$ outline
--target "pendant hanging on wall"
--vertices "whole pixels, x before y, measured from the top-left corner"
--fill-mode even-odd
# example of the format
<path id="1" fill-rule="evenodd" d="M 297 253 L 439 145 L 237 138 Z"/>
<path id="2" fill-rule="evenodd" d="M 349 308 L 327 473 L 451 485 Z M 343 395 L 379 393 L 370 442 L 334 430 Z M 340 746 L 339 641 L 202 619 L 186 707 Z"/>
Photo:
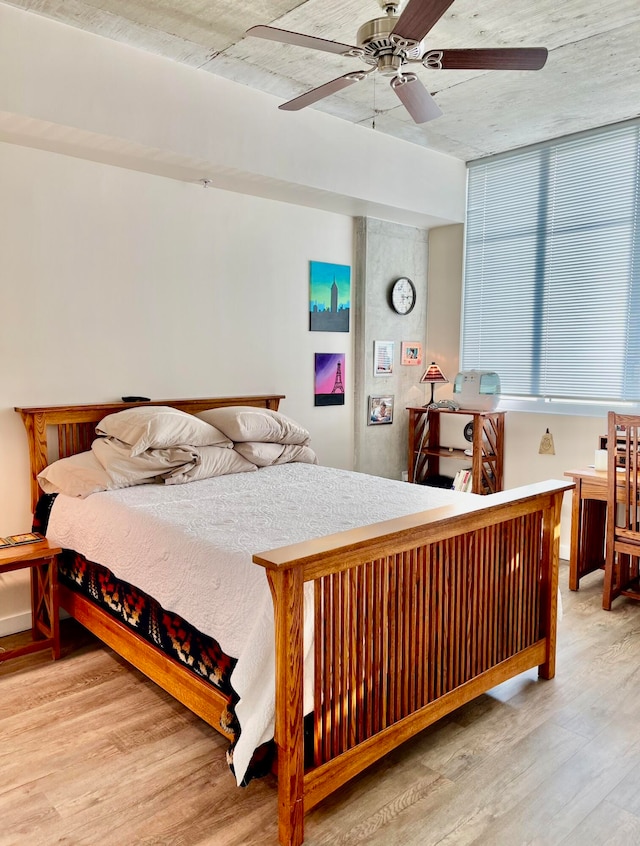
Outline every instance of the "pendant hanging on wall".
<path id="1" fill-rule="evenodd" d="M 555 455 L 555 450 L 554 446 L 553 437 L 547 428 L 540 441 L 539 454 Z"/>

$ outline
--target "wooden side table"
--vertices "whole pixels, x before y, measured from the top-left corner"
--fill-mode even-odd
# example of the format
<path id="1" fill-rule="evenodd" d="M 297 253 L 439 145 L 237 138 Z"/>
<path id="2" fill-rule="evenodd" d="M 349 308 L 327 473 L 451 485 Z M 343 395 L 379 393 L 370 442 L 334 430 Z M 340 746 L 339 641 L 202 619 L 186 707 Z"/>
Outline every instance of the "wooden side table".
<path id="1" fill-rule="evenodd" d="M 454 410 L 421 406 L 409 407 L 408 454 L 408 481 L 429 485 L 440 477 L 440 459 L 455 459 L 471 465 L 472 481 L 472 492 L 479 494 L 495 493 L 503 489 L 505 411 Z M 440 443 L 440 419 L 444 414 L 468 416 L 473 422 L 472 456 L 468 456 L 463 449 L 446 447 Z"/>
<path id="2" fill-rule="evenodd" d="M 32 617 L 32 641 L 19 647 L 0 651 L 0 662 L 23 655 L 50 648 L 54 660 L 60 657 L 60 647 L 58 591 L 56 556 L 61 552 L 60 548 L 50 547 L 46 540 L 44 541 L 0 548 L 0 574 L 14 570 L 30 568 Z"/>

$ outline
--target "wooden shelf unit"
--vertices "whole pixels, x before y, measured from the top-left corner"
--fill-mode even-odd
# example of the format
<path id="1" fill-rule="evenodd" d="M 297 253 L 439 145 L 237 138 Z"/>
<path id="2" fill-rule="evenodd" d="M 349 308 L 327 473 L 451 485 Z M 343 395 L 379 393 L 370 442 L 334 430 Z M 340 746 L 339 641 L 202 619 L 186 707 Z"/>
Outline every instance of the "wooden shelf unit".
<path id="1" fill-rule="evenodd" d="M 472 475 L 472 492 L 479 494 L 494 493 L 503 489 L 504 443 L 504 412 L 495 411 L 489 412 L 460 409 L 456 411 L 421 407 L 409 407 L 408 456 L 408 481 L 423 484 L 435 483 L 440 476 L 440 459 L 445 458 L 470 463 Z M 472 456 L 465 455 L 464 449 L 447 447 L 441 443 L 440 424 L 442 414 L 464 415 L 473 420 Z"/>
<path id="2" fill-rule="evenodd" d="M 13 545 L 0 549 L 0 575 L 10 571 L 30 568 L 31 579 L 32 629 L 30 641 L 23 645 L 7 649 L 0 647 L 0 662 L 45 649 L 51 649 L 54 660 L 60 658 L 57 567 L 56 556 L 61 552 L 60 548 L 50 547 L 47 541 Z"/>

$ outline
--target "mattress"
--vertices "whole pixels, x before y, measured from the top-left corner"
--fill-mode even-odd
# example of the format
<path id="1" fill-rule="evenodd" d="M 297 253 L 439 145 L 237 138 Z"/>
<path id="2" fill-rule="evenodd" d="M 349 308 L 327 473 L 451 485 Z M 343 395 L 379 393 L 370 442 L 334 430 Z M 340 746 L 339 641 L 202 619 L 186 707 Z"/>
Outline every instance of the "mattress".
<path id="1" fill-rule="evenodd" d="M 216 640 L 227 655 L 237 660 L 230 679 L 238 699 L 235 710 L 241 733 L 233 751 L 233 768 L 238 785 L 242 782 L 254 750 L 273 737 L 275 705 L 273 608 L 266 572 L 251 561 L 254 554 L 310 539 L 457 502 L 475 495 L 409 484 L 353 472 L 307 464 L 293 463 L 263 468 L 256 472 L 222 476 L 177 486 L 146 485 L 96 494 L 81 500 L 58 494 L 52 506 L 46 534 L 52 544 L 77 551 L 89 560 L 107 567 L 114 575 L 152 596 L 162 607 L 183 617 L 200 631 Z M 306 668 L 312 660 L 312 584 L 305 597 L 305 626 L 304 637 Z M 305 713 L 313 708 L 310 671 L 305 674 Z"/>

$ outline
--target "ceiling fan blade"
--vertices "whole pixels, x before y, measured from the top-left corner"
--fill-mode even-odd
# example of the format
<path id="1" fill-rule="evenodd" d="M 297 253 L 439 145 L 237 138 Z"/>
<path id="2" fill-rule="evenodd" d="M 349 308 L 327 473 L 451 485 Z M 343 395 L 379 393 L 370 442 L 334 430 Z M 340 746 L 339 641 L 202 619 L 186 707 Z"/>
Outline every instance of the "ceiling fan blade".
<path id="1" fill-rule="evenodd" d="M 408 73 L 400 77 L 394 77 L 391 81 L 391 86 L 415 122 L 419 124 L 427 122 L 440 116 L 442 112 L 431 95 L 414 73 Z"/>
<path id="2" fill-rule="evenodd" d="M 548 52 L 546 48 L 496 48 L 494 49 L 461 49 L 429 50 L 422 58 L 422 62 L 425 67 L 431 69 L 467 69 L 490 70 L 540 70 L 547 61 Z"/>
<path id="3" fill-rule="evenodd" d="M 400 16 L 391 34 L 393 41 L 420 42 L 448 9 L 454 0 L 409 0 Z"/>
<path id="4" fill-rule="evenodd" d="M 246 35 L 258 37 L 287 44 L 309 48 L 342 55 L 351 55 L 358 56 L 363 54 L 363 50 L 357 47 L 333 41 L 286 30 L 264 25 L 256 25 L 246 31 Z"/>
<path id="5" fill-rule="evenodd" d="M 368 72 L 362 71 L 358 71 L 342 76 L 320 86 L 310 90 L 303 94 L 278 106 L 282 110 L 295 111 L 301 109 L 364 79 Z"/>

